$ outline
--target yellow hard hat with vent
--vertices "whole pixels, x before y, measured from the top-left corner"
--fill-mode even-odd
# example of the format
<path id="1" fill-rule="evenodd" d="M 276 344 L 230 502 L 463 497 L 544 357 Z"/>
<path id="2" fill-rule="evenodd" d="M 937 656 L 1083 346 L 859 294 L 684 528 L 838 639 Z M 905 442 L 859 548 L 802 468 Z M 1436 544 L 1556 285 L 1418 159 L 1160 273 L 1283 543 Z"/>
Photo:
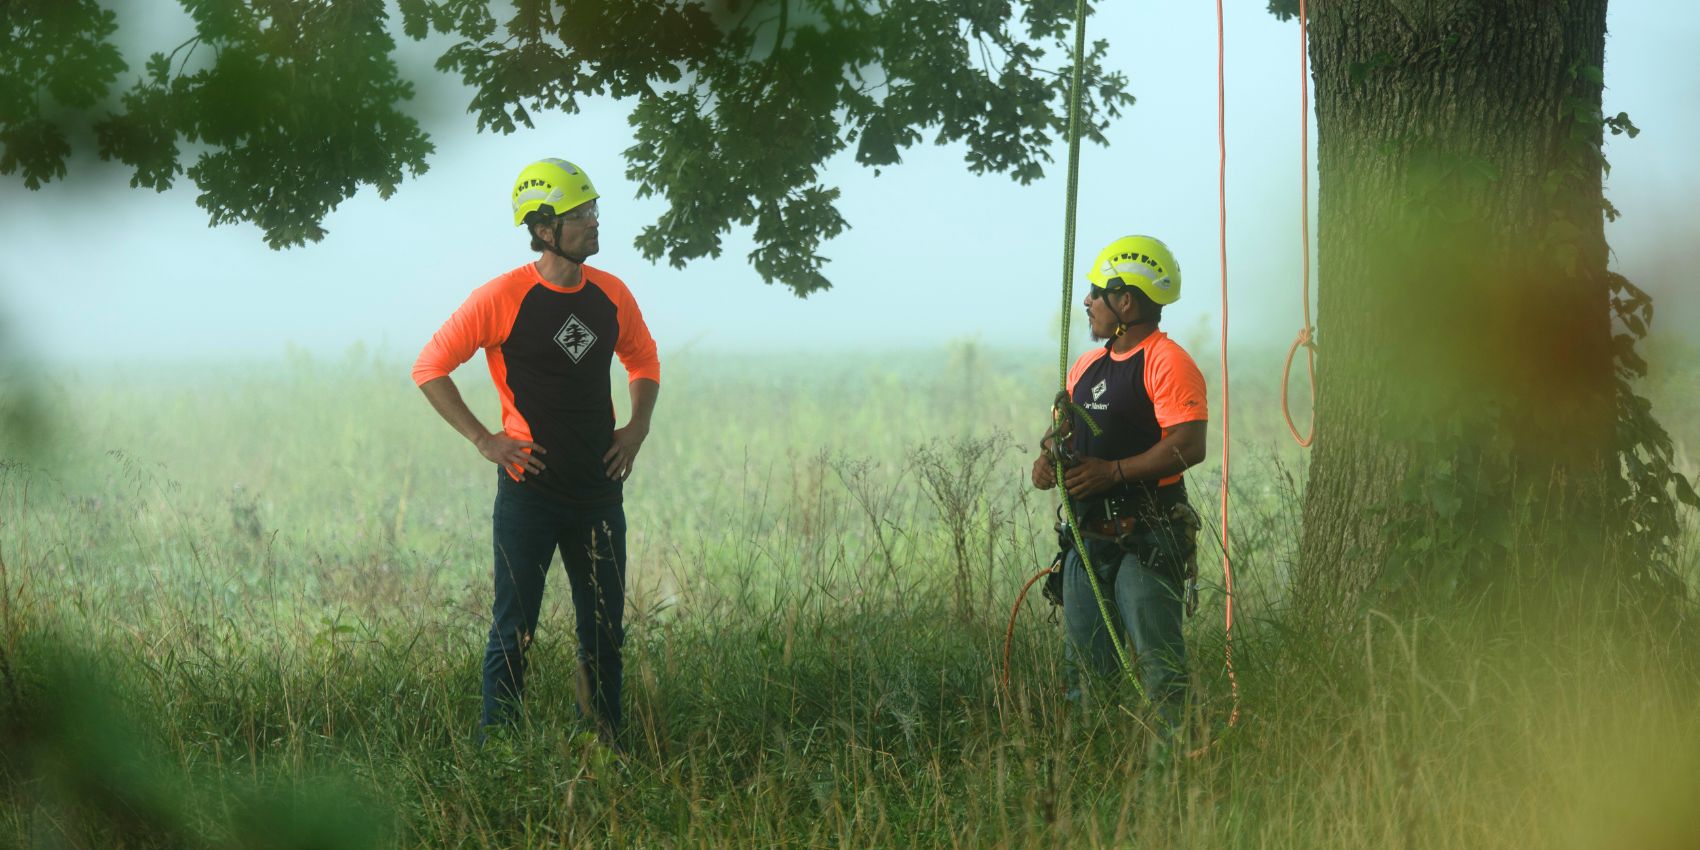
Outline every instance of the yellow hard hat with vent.
<path id="1" fill-rule="evenodd" d="M 515 226 L 523 225 L 526 214 L 540 212 L 546 215 L 558 215 L 599 197 L 588 176 L 574 164 L 561 159 L 551 158 L 535 162 L 525 167 L 516 180 L 512 194 L 512 205 Z"/>
<path id="2" fill-rule="evenodd" d="M 1170 249 L 1158 239 L 1139 234 L 1118 238 L 1101 251 L 1086 274 L 1093 288 L 1109 291 L 1132 286 L 1142 291 L 1156 304 L 1169 305 L 1180 298 L 1181 270 Z"/>

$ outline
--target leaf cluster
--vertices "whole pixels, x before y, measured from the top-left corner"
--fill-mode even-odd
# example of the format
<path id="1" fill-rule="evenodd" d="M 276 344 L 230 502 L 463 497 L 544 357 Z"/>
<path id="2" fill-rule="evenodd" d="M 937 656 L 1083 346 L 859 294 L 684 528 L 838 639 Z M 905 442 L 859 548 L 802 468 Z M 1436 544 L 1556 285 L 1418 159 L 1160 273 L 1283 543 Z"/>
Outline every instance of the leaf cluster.
<path id="1" fill-rule="evenodd" d="M 1636 391 L 1635 381 L 1646 376 L 1648 366 L 1635 347 L 1649 332 L 1654 312 L 1651 296 L 1620 274 L 1607 271 L 1605 282 L 1616 327 L 1612 341 L 1617 422 L 1616 451 L 1622 477 L 1626 485 L 1616 507 L 1625 524 L 1626 541 L 1645 568 L 1645 577 L 1673 590 L 1682 586 L 1672 567 L 1682 529 L 1681 507 L 1700 508 L 1700 497 L 1689 480 L 1679 471 L 1672 439 L 1653 413 L 1651 403 Z M 1605 82 L 1602 68 L 1581 62 L 1567 69 L 1568 82 L 1589 96 L 1567 95 L 1562 102 L 1565 128 L 1559 165 L 1552 169 L 1543 190 L 1553 198 L 1611 169 L 1602 145 L 1605 133 L 1635 138 L 1640 132 L 1625 111 L 1608 117 L 1599 106 L 1597 94 Z M 1574 255 L 1574 224 L 1555 219 L 1546 240 L 1555 251 L 1568 247 L 1570 257 Z M 1621 213 L 1601 194 L 1601 211 L 1608 221 L 1615 221 Z"/>
<path id="2" fill-rule="evenodd" d="M 6 0 L 0 3 L 0 24 L 7 36 L 0 48 L 0 175 L 22 174 L 26 186 L 33 190 L 66 174 L 65 161 L 72 150 L 61 113 L 66 110 L 88 110 L 100 103 L 117 77 L 127 67 L 118 50 L 108 41 L 117 30 L 116 15 L 92 0 Z"/>
<path id="3" fill-rule="evenodd" d="M 1284 21 L 1296 18 L 1299 13 L 1298 0 L 1267 0 L 1267 10 L 1279 20 Z"/>
<path id="4" fill-rule="evenodd" d="M 541 109 L 576 113 L 585 97 L 629 99 L 636 143 L 625 152 L 628 173 L 641 196 L 662 195 L 668 209 L 635 240 L 646 257 L 679 266 L 719 254 L 732 228 L 751 228 L 757 245 L 748 258 L 763 278 L 804 294 L 829 287 L 820 246 L 849 226 L 837 207 L 841 191 L 821 179 L 827 159 L 846 151 L 877 172 L 924 139 L 964 145 L 971 172 L 1005 172 L 1024 184 L 1040 177 L 1066 124 L 1074 4 L 1061 0 L 628 0 L 606 4 L 561 0 L 397 0 L 402 27 L 415 40 L 443 33 L 456 38 L 436 64 L 474 89 L 469 110 L 482 130 L 512 133 Z M 164 190 L 185 174 L 200 188 L 198 201 L 215 224 L 254 222 L 274 249 L 321 239 L 323 217 L 365 184 L 389 197 L 406 173 L 422 174 L 433 145 L 401 107 L 414 88 L 398 74 L 384 0 L 178 0 L 194 19 L 195 34 L 174 50 L 152 53 L 132 86 L 110 103 L 128 65 L 113 43 L 118 18 L 97 0 L 0 0 L 0 20 L 9 35 L 0 55 L 0 174 L 22 173 L 31 190 L 65 175 L 76 120 L 91 121 L 100 155 L 133 168 L 132 186 Z M 1102 143 L 1106 124 L 1132 102 L 1124 75 L 1102 70 L 1109 41 L 1099 40 L 1086 54 L 1083 137 Z"/>
<path id="5" fill-rule="evenodd" d="M 110 40 L 117 30 L 115 14 L 92 0 L 16 0 L 0 4 L 0 16 L 11 39 L 0 51 L 1 84 L 0 173 L 22 171 L 31 190 L 64 175 L 72 147 L 66 133 L 79 117 L 91 118 L 99 155 L 132 167 L 131 187 L 166 190 L 185 174 L 201 189 L 197 201 L 215 225 L 246 221 L 258 225 L 273 249 L 322 239 L 322 219 L 365 184 L 387 198 L 407 173 L 421 174 L 432 147 L 415 121 L 398 108 L 413 95 L 412 85 L 400 78 L 391 56 L 396 44 L 386 31 L 387 11 L 380 0 L 180 0 L 194 21 L 195 34 L 173 51 L 152 53 L 133 85 L 111 104 L 112 89 L 128 66 Z"/>
<path id="6" fill-rule="evenodd" d="M 1627 524 L 1628 536 L 1650 575 L 1673 589 L 1683 585 L 1672 568 L 1682 531 L 1681 510 L 1684 505 L 1691 509 L 1700 508 L 1700 497 L 1689 480 L 1679 471 L 1673 440 L 1652 412 L 1651 402 L 1635 391 L 1634 381 L 1647 375 L 1648 366 L 1636 351 L 1636 343 L 1645 337 L 1653 317 L 1652 297 L 1621 275 L 1611 271 L 1608 275 L 1612 313 L 1621 329 L 1613 338 L 1617 410 L 1617 452 L 1623 478 L 1628 486 L 1617 508 Z"/>
<path id="7" fill-rule="evenodd" d="M 663 196 L 668 208 L 635 239 L 644 256 L 684 269 L 694 259 L 719 256 L 733 227 L 752 228 L 757 245 L 748 258 L 764 281 L 784 283 L 800 296 L 829 287 L 820 245 L 849 226 L 837 207 L 841 190 L 821 180 L 827 159 L 846 151 L 877 172 L 929 135 L 938 143 L 962 143 L 972 172 L 1005 172 L 1025 184 L 1041 176 L 1054 139 L 1066 130 L 1067 68 L 1045 69 L 1047 56 L 1066 56 L 1074 5 L 1056 0 L 1033 0 L 1024 6 L 1005 0 L 716 0 L 702 4 L 652 0 L 607 4 L 520 0 L 501 25 L 479 0 L 403 0 L 406 32 L 419 39 L 432 30 L 461 36 L 437 65 L 460 76 L 475 92 L 470 108 L 482 129 L 512 132 L 541 108 L 576 112 L 584 96 L 631 98 L 635 144 L 624 153 L 640 197 Z M 1101 70 L 1108 43 L 1099 40 L 1088 53 L 1085 137 L 1101 143 L 1107 122 L 1132 102 L 1125 77 Z"/>

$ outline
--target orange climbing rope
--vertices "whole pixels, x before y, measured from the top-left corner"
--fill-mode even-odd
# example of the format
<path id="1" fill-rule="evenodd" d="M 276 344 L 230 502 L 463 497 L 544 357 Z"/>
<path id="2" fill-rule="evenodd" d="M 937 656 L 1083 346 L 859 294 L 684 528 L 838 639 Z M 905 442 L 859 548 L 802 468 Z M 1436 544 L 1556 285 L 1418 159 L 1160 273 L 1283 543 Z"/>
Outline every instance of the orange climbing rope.
<path id="1" fill-rule="evenodd" d="M 1003 670 L 1001 682 L 1002 686 L 1007 689 L 1009 678 L 1011 651 L 1015 623 L 1022 604 L 1026 596 L 1033 584 L 1055 571 L 1060 570 L 1060 564 L 1054 564 L 1043 569 L 1030 578 L 1019 593 L 1011 612 L 1006 633 L 1003 658 Z"/>
<path id="2" fill-rule="evenodd" d="M 1221 334 L 1222 424 L 1222 476 L 1220 498 L 1220 535 L 1225 601 L 1225 628 L 1224 660 L 1232 697 L 1229 725 L 1237 723 L 1239 712 L 1239 692 L 1232 657 L 1233 641 L 1234 597 L 1230 553 L 1229 523 L 1230 435 L 1229 356 L 1227 346 L 1229 328 L 1226 183 L 1227 152 L 1225 130 L 1225 27 L 1222 0 L 1216 0 L 1218 35 L 1218 133 L 1219 155 L 1218 185 L 1219 191 L 1219 255 L 1221 266 Z"/>
<path id="3" fill-rule="evenodd" d="M 1283 415 L 1290 433 L 1301 447 L 1309 448 L 1315 439 L 1315 397 L 1316 389 L 1314 355 L 1315 351 L 1314 332 L 1310 312 L 1310 242 L 1308 232 L 1308 119 L 1309 115 L 1308 98 L 1309 79 L 1308 66 L 1308 20 L 1305 0 L 1299 1 L 1301 72 L 1301 231 L 1303 325 L 1287 354 L 1281 380 L 1281 402 Z M 1309 426 L 1306 435 L 1301 437 L 1290 412 L 1288 389 L 1292 365 L 1296 352 L 1302 345 L 1306 351 L 1306 362 L 1312 408 Z"/>

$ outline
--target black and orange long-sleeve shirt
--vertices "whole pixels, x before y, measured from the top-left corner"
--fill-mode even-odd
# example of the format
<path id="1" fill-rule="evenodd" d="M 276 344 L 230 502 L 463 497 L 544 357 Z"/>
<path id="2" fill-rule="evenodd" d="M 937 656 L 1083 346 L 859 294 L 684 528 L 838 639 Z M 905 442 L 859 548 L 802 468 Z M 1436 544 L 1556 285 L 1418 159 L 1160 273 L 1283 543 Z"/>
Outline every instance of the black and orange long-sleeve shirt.
<path id="1" fill-rule="evenodd" d="M 1113 352 L 1108 345 L 1088 351 L 1077 359 L 1069 372 L 1067 384 L 1071 400 L 1089 413 L 1102 432 L 1094 436 L 1078 414 L 1074 414 L 1075 449 L 1080 455 L 1115 461 L 1149 451 L 1175 425 L 1208 419 L 1206 385 L 1198 366 L 1182 347 L 1160 331 L 1154 331 L 1126 353 Z M 1131 497 L 1137 511 L 1139 504 L 1150 499 L 1165 503 L 1186 497 L 1181 474 L 1154 481 L 1129 481 L 1076 507 L 1085 516 L 1107 497 Z"/>
<path id="2" fill-rule="evenodd" d="M 615 418 L 611 396 L 610 361 L 617 355 L 630 380 L 646 379 L 659 382 L 657 347 L 629 290 L 616 276 L 586 265 L 580 285 L 568 290 L 544 280 L 534 262 L 500 276 L 474 291 L 425 346 L 413 368 L 413 380 L 419 385 L 447 375 L 483 348 L 501 402 L 503 431 L 511 438 L 531 441 L 546 449 L 544 472 L 524 477 L 524 483 L 567 502 L 590 505 L 617 502 L 622 498 L 621 482 L 607 478 L 602 458 L 611 445 Z"/>

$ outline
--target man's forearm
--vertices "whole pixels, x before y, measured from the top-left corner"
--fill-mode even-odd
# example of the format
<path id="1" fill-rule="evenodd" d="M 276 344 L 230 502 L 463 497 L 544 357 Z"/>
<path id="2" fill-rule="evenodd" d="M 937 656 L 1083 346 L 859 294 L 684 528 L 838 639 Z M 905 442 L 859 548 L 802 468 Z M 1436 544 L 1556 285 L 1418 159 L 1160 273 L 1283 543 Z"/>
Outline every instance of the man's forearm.
<path id="1" fill-rule="evenodd" d="M 1158 480 L 1180 474 L 1203 459 L 1204 453 L 1204 424 L 1184 423 L 1162 439 L 1150 449 L 1140 454 L 1113 462 L 1118 470 L 1118 478 L 1125 481 Z"/>
<path id="2" fill-rule="evenodd" d="M 1118 470 L 1118 479 L 1127 481 L 1152 480 L 1160 480 L 1184 472 L 1188 467 L 1178 452 L 1160 443 L 1147 452 L 1113 462 Z"/>
<path id="3" fill-rule="evenodd" d="M 631 401 L 631 413 L 628 426 L 636 426 L 646 433 L 649 429 L 659 390 L 658 382 L 645 378 L 641 378 L 628 383 Z"/>
<path id="4" fill-rule="evenodd" d="M 419 385 L 421 390 L 441 417 L 459 433 L 475 445 L 491 434 L 469 409 L 451 378 L 444 376 Z"/>

